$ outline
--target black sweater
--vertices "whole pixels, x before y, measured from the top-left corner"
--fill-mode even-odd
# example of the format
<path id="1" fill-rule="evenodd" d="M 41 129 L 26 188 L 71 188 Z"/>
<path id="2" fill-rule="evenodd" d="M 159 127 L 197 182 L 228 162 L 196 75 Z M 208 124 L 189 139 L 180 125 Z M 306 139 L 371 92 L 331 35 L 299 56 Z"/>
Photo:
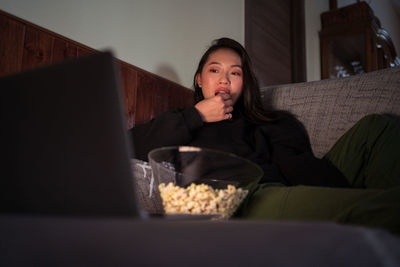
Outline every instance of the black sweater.
<path id="1" fill-rule="evenodd" d="M 250 123 L 239 114 L 233 113 L 233 119 L 212 123 L 204 123 L 196 109 L 192 107 L 183 110 L 175 109 L 162 114 L 148 123 L 136 126 L 130 130 L 132 137 L 135 153 L 134 157 L 143 160 L 148 160 L 147 155 L 152 149 L 164 146 L 186 145 L 217 149 L 223 151 L 229 152 L 248 159 L 258 164 L 264 171 L 264 176 L 261 182 L 277 182 L 287 185 L 296 185 L 301 184 L 305 185 L 341 187 L 348 186 L 346 179 L 338 170 L 325 159 L 319 159 L 313 156 L 308 138 L 300 123 L 293 116 L 285 115 L 275 121 L 257 125 Z"/>

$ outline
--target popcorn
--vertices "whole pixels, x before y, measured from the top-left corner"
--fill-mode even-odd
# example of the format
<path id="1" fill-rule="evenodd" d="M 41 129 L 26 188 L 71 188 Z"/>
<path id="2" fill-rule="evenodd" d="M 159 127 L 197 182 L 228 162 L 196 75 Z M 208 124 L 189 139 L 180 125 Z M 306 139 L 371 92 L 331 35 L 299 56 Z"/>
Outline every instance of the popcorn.
<path id="1" fill-rule="evenodd" d="M 160 194 L 162 199 L 165 212 L 169 214 L 218 214 L 222 217 L 229 217 L 232 215 L 248 193 L 248 190 L 238 189 L 234 186 L 230 185 L 225 189 L 218 189 L 214 190 L 211 186 L 204 184 L 197 185 L 193 183 L 186 188 L 179 187 L 170 182 L 167 186 L 163 182 L 159 186 Z"/>

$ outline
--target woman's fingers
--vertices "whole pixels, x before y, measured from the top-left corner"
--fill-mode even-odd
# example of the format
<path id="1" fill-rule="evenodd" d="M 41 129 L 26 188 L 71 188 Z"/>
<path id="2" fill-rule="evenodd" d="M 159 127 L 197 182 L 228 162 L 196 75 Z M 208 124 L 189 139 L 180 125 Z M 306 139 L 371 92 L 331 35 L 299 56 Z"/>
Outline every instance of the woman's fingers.
<path id="1" fill-rule="evenodd" d="M 230 94 L 224 93 L 222 94 L 218 94 L 217 97 L 220 97 L 224 102 L 228 101 L 232 102 L 232 98 Z"/>
<path id="2" fill-rule="evenodd" d="M 225 113 L 231 113 L 233 111 L 233 107 L 231 106 L 229 106 L 225 108 Z"/>
<path id="3" fill-rule="evenodd" d="M 222 112 L 222 120 L 230 119 L 232 118 L 232 114 L 231 113 L 233 110 L 233 102 L 230 94 L 224 93 L 223 94 L 219 94 L 224 104 L 224 108 Z"/>
<path id="4" fill-rule="evenodd" d="M 233 107 L 231 106 L 227 107 L 225 109 L 225 114 L 224 118 L 225 117 L 224 119 L 230 119 L 232 118 L 232 114 L 231 112 L 233 111 Z"/>
<path id="5" fill-rule="evenodd" d="M 231 113 L 227 113 L 226 115 L 225 113 L 225 119 L 224 117 L 225 120 L 230 119 L 232 118 L 232 114 Z"/>
<path id="6" fill-rule="evenodd" d="M 233 104 L 230 94 L 219 94 L 211 98 L 205 99 L 197 103 L 195 107 L 199 112 L 204 122 L 214 122 L 229 119 L 233 117 L 231 113 L 233 110 L 232 104 Z"/>
<path id="7" fill-rule="evenodd" d="M 224 103 L 225 107 L 228 107 L 233 105 L 233 103 L 231 95 L 226 93 L 221 93 L 223 94 L 219 94 L 215 97 L 219 97 Z"/>

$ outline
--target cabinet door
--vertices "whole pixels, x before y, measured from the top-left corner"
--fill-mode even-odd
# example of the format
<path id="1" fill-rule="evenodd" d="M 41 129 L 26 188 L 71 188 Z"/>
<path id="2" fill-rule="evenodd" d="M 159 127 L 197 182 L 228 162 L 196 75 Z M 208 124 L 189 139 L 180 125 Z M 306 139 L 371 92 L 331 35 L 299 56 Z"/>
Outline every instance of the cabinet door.
<path id="1" fill-rule="evenodd" d="M 366 39 L 364 34 L 353 34 L 355 35 L 343 36 L 335 38 L 329 38 L 325 43 L 326 48 L 322 48 L 325 53 L 325 57 L 322 57 L 322 64 L 325 64 L 325 68 L 322 73 L 324 74 L 323 79 L 330 78 L 341 78 L 363 73 L 367 71 L 367 64 L 368 60 L 366 57 Z"/>

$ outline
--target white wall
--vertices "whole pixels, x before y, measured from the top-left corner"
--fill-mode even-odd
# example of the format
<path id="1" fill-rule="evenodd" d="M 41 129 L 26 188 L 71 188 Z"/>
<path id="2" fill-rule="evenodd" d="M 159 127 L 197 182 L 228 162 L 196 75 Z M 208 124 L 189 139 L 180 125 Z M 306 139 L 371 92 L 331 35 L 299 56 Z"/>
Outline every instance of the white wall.
<path id="1" fill-rule="evenodd" d="M 224 36 L 230 37 L 244 44 L 244 0 L 112 0 L 71 0 L 67 1 L 55 0 L 0 0 L 0 9 L 93 48 L 98 49 L 111 48 L 118 58 L 148 71 L 152 72 L 191 88 L 193 75 L 200 57 L 212 40 Z"/>

